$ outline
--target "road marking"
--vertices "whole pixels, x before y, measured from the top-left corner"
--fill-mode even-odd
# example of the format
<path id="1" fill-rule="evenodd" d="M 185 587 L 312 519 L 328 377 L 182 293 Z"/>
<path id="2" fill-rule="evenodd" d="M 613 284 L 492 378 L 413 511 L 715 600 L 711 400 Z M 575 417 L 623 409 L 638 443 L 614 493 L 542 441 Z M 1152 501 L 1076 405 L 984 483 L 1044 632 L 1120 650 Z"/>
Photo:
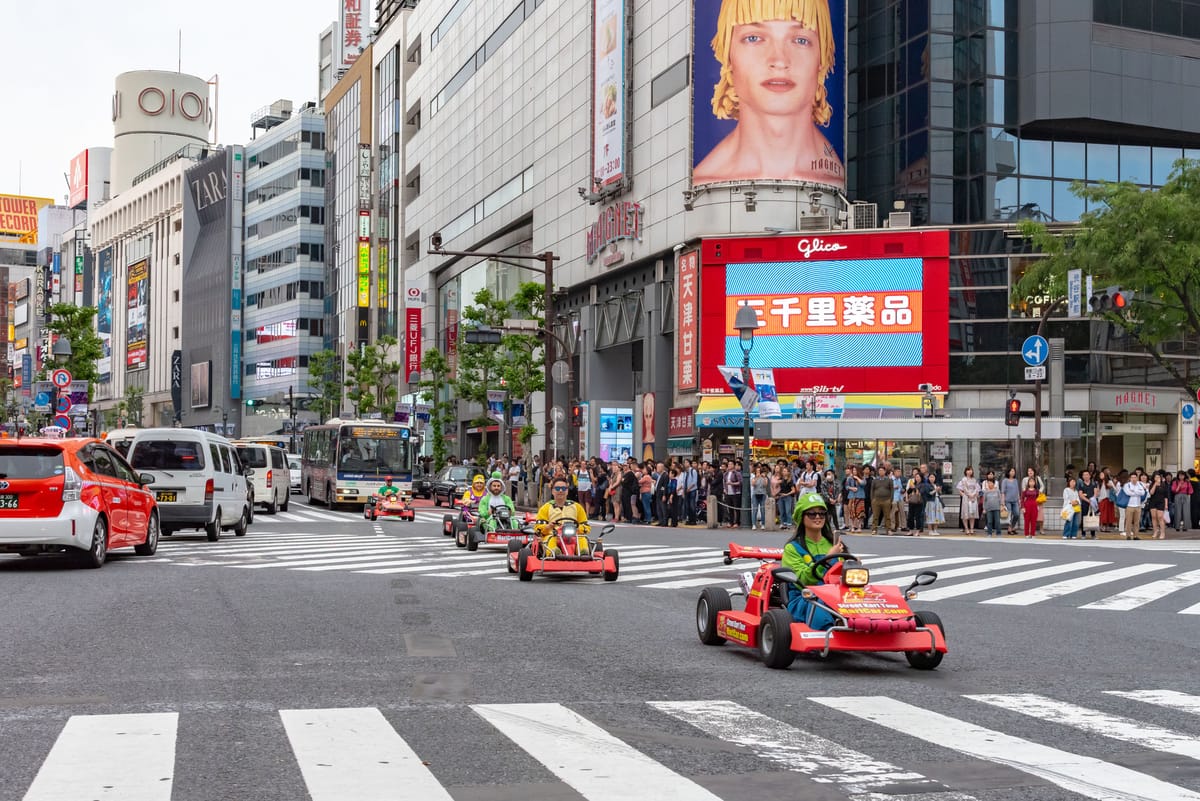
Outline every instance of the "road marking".
<path id="1" fill-rule="evenodd" d="M 312 801 L 341 801 L 348 798 L 357 801 L 401 801 L 405 799 L 429 799 L 433 801 L 453 801 L 451 797 L 423 764 L 421 759 L 388 723 L 380 711 L 374 708 L 351 709 L 280 710 L 279 714 L 294 752 Z"/>
<path id="2" fill-rule="evenodd" d="M 1150 775 L 1090 757 L 1046 746 L 969 723 L 886 697 L 812 697 L 812 701 L 903 734 L 953 751 L 1007 766 L 1051 782 L 1065 789 L 1099 801 L 1200 801 L 1200 793 L 1160 780 Z"/>
<path id="3" fill-rule="evenodd" d="M 1171 753 L 1200 760 L 1200 738 L 1154 725 L 1033 694 L 967 694 L 966 698 L 1038 719 L 1072 727 L 1079 730 L 1167 753 Z"/>
<path id="4" fill-rule="evenodd" d="M 1138 565 L 1128 565 L 1111 570 L 1047 584 L 1009 595 L 985 600 L 981 603 L 1007 605 L 1026 606 L 1070 594 L 1091 587 L 1133 577 L 1141 574 L 1174 567 L 1170 564 L 1161 564 L 1146 563 Z"/>
<path id="5" fill-rule="evenodd" d="M 239 569 L 287 568 L 302 566 L 363 562 L 374 562 L 379 560 L 381 556 L 392 555 L 396 554 L 396 548 L 376 548 L 374 549 L 342 549 L 336 552 L 341 555 L 320 558 L 286 559 L 250 564 L 235 564 L 230 566 Z"/>
<path id="6" fill-rule="evenodd" d="M 950 557 L 946 558 L 919 561 L 911 564 L 889 566 L 878 570 L 870 569 L 871 576 L 877 576 L 904 574 L 916 570 L 921 570 L 938 566 L 978 562 L 987 560 L 992 557 Z"/>
<path id="7" fill-rule="evenodd" d="M 971 801 L 974 796 L 946 791 L 945 786 L 922 775 L 842 746 L 731 702 L 721 701 L 648 702 L 650 706 L 693 726 L 708 735 L 749 749 L 756 756 L 798 773 L 813 777 L 815 782 L 838 785 L 843 792 L 855 795 L 870 793 L 870 801 L 912 801 L 915 793 L 936 793 L 939 801 Z M 882 792 L 892 784 L 905 784 L 903 796 Z"/>
<path id="8" fill-rule="evenodd" d="M 919 597 L 924 601 L 937 600 L 956 597 L 1012 584 L 1021 583 L 1044 577 L 1109 565 L 1111 562 L 1097 561 L 1080 561 L 1061 565 L 1052 565 L 1047 567 L 953 585 L 954 586 L 922 590 Z"/>
<path id="9" fill-rule="evenodd" d="M 1177 574 L 1171 577 L 1148 583 L 1080 607 L 1082 609 L 1093 609 L 1123 611 L 1131 610 L 1162 598 L 1169 594 L 1181 589 L 1200 584 L 1200 569 Z"/>
<path id="10" fill-rule="evenodd" d="M 1104 691 L 1108 694 L 1188 712 L 1200 716 L 1200 696 L 1192 695 L 1186 693 L 1170 690 L 1144 690 L 1140 691 Z"/>
<path id="11" fill-rule="evenodd" d="M 672 771 L 576 713 L 559 704 L 547 703 L 476 705 L 471 707 L 476 713 L 536 759 L 552 773 L 589 801 L 640 801 L 645 798 L 660 801 L 721 801 L 718 797 L 694 782 Z"/>
<path id="12" fill-rule="evenodd" d="M 25 796 L 23 801 L 80 801 L 103 798 L 124 801 L 170 801 L 174 774 L 178 713 L 147 713 L 137 714 L 71 716 L 63 728 Z"/>
<path id="13" fill-rule="evenodd" d="M 334 548 L 351 545 L 377 545 L 387 542 L 395 542 L 389 538 L 372 536 L 368 537 L 331 538 L 326 542 L 296 543 L 249 543 L 210 548 L 201 547 L 187 550 L 172 548 L 168 549 L 174 554 L 192 554 L 209 556 L 246 554 L 244 555 L 317 551 L 328 551 Z"/>
<path id="14" fill-rule="evenodd" d="M 396 573 L 418 572 L 436 570 L 435 563 L 442 562 L 446 569 L 453 569 L 452 563 L 466 565 L 479 566 L 485 563 L 493 563 L 500 558 L 500 554 L 492 553 L 481 554 L 469 553 L 461 555 L 452 553 L 430 557 L 425 557 L 419 560 L 404 560 L 380 563 L 379 569 L 353 571 L 359 573 L 385 575 Z M 322 568 L 297 568 L 304 571 L 318 571 Z"/>

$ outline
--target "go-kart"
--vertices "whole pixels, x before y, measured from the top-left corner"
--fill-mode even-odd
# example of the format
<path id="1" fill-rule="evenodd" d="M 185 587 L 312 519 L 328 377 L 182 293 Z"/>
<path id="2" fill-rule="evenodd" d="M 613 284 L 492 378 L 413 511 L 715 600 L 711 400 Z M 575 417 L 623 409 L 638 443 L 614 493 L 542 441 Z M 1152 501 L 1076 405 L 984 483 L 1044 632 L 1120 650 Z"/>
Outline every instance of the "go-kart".
<path id="1" fill-rule="evenodd" d="M 415 512 L 407 501 L 398 495 L 392 495 L 385 497 L 376 495 L 369 498 L 364 507 L 363 513 L 365 518 L 372 521 L 380 518 L 393 517 L 403 521 L 415 521 Z"/>
<path id="2" fill-rule="evenodd" d="M 534 528 L 528 527 L 523 530 L 529 539 L 526 544 L 514 539 L 509 542 L 507 556 L 509 573 L 517 573 L 519 581 L 531 581 L 535 574 L 546 574 L 581 573 L 591 575 L 603 575 L 604 581 L 616 581 L 619 571 L 619 553 L 613 549 L 604 549 L 601 539 L 616 527 L 610 524 L 603 527 L 598 535 L 590 541 L 586 535 L 579 533 L 577 524 L 573 521 L 561 521 L 555 525 L 553 533 L 545 537 L 538 536 Z"/>
<path id="3" fill-rule="evenodd" d="M 459 542 L 456 537 L 456 544 L 470 551 L 476 551 L 480 545 L 508 545 L 512 542 L 517 542 L 521 545 L 528 543 L 529 535 L 524 529 L 535 521 L 537 515 L 529 512 L 525 513 L 520 525 L 508 505 L 500 505 L 491 514 L 496 524 L 491 530 L 485 531 L 482 522 L 471 525 L 465 532 L 465 542 Z"/>
<path id="4" fill-rule="evenodd" d="M 443 535 L 454 536 L 456 547 L 466 547 L 468 541 L 467 532 L 470 528 L 476 525 L 478 521 L 478 508 L 469 506 L 460 506 L 458 514 L 444 514 L 443 519 Z"/>
<path id="5" fill-rule="evenodd" d="M 721 645 L 727 641 L 758 650 L 766 667 L 785 670 L 798 654 L 817 653 L 824 657 L 833 652 L 902 652 L 912 667 L 925 670 L 937 668 L 947 650 L 944 628 L 938 615 L 927 611 L 912 611 L 908 602 L 917 597 L 916 588 L 934 583 L 938 574 L 928 570 L 917 573 L 911 585 L 903 589 L 894 585 L 870 583 L 869 570 L 847 551 L 815 558 L 813 565 L 830 565 L 821 584 L 803 588 L 804 597 L 834 615 L 835 624 L 827 630 L 815 629 L 794 620 L 786 605 L 797 575 L 781 565 L 782 548 L 744 547 L 731 542 L 723 560 L 728 565 L 736 559 L 758 559 L 761 563 L 757 572 L 746 572 L 739 578 L 746 601 L 744 610 L 732 611 L 731 594 L 722 587 L 709 586 L 702 590 L 696 608 L 696 623 L 700 640 L 707 645 Z"/>

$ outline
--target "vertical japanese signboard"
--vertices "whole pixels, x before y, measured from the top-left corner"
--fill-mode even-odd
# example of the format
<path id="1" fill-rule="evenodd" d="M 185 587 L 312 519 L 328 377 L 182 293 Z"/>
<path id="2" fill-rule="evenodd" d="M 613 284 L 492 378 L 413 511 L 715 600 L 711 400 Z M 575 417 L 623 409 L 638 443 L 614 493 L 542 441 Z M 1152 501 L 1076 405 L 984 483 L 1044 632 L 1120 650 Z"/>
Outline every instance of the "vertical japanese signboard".
<path id="1" fill-rule="evenodd" d="M 625 62 L 627 31 L 626 0 L 593 0 L 593 68 L 592 107 L 593 177 L 594 189 L 621 181 L 625 174 L 627 75 Z"/>
<path id="2" fill-rule="evenodd" d="M 113 317 L 113 248 L 109 247 L 100 251 L 97 258 L 97 283 L 96 288 L 97 330 L 101 343 L 102 353 L 97 362 L 98 382 L 105 383 L 111 380 Z"/>
<path id="3" fill-rule="evenodd" d="M 126 367 L 131 370 L 139 370 L 148 368 L 148 343 L 149 261 L 146 257 L 129 266 L 127 284 L 127 324 Z"/>
<path id="4" fill-rule="evenodd" d="M 698 250 L 679 254 L 678 263 L 677 313 L 678 317 L 676 328 L 677 372 L 676 382 L 678 391 L 695 391 L 699 384 L 698 341 Z"/>
<path id="5" fill-rule="evenodd" d="M 368 16 L 363 13 L 363 0 L 339 0 L 339 17 L 340 39 L 339 50 L 340 56 L 337 69 L 342 70 L 347 69 L 353 65 L 365 48 L 367 37 Z"/>
<path id="6" fill-rule="evenodd" d="M 231 288 L 231 309 L 230 313 L 231 335 L 230 380 L 230 399 L 240 400 L 242 377 L 244 372 L 242 362 L 242 340 L 243 228 L 244 150 L 242 146 L 236 145 L 230 148 L 230 163 L 229 167 L 230 185 L 229 197 Z"/>
<path id="7" fill-rule="evenodd" d="M 406 294 L 404 346 L 405 344 L 405 364 L 402 379 L 406 382 L 414 372 L 419 374 L 421 370 L 421 335 L 422 311 L 421 290 L 415 287 L 408 287 Z"/>

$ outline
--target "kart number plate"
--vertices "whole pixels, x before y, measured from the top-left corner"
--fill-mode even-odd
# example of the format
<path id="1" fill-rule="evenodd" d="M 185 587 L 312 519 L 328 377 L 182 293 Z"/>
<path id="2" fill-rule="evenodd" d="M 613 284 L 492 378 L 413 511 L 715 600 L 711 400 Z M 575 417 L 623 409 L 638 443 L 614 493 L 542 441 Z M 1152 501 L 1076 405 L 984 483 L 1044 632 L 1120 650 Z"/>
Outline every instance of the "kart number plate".
<path id="1" fill-rule="evenodd" d="M 156 502 L 177 502 L 177 492 L 173 491 L 160 491 L 156 493 Z"/>
<path id="2" fill-rule="evenodd" d="M 801 632 L 799 636 L 802 639 L 826 639 L 826 632 Z"/>
<path id="3" fill-rule="evenodd" d="M 739 583 L 743 594 L 748 596 L 753 585 L 755 574 L 753 571 L 744 571 L 739 576 Z"/>
<path id="4" fill-rule="evenodd" d="M 4 494 L 0 496 L 0 509 L 16 509 L 19 507 L 18 500 L 18 495 L 14 494 Z"/>

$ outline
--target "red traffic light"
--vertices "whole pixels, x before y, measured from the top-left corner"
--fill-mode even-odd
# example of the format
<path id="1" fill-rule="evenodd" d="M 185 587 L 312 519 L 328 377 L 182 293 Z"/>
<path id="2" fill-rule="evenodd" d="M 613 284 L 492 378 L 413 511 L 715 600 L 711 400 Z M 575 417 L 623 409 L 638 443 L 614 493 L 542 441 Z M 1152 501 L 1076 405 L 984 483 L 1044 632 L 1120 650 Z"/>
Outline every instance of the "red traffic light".
<path id="1" fill-rule="evenodd" d="M 1008 401 L 1008 411 L 1011 413 L 1020 413 L 1021 404 L 1020 400 L 1013 398 Z"/>
<path id="2" fill-rule="evenodd" d="M 1128 303 L 1128 300 L 1123 292 L 1117 291 L 1112 298 L 1112 305 L 1114 309 L 1121 309 L 1126 307 Z"/>
<path id="3" fill-rule="evenodd" d="M 1005 423 L 1008 426 L 1018 426 L 1020 423 L 1020 417 L 1021 401 L 1015 398 L 1011 398 L 1007 401 Z"/>
<path id="4" fill-rule="evenodd" d="M 571 413 L 572 421 L 572 425 L 575 427 L 582 427 L 582 405 L 573 405 Z"/>

